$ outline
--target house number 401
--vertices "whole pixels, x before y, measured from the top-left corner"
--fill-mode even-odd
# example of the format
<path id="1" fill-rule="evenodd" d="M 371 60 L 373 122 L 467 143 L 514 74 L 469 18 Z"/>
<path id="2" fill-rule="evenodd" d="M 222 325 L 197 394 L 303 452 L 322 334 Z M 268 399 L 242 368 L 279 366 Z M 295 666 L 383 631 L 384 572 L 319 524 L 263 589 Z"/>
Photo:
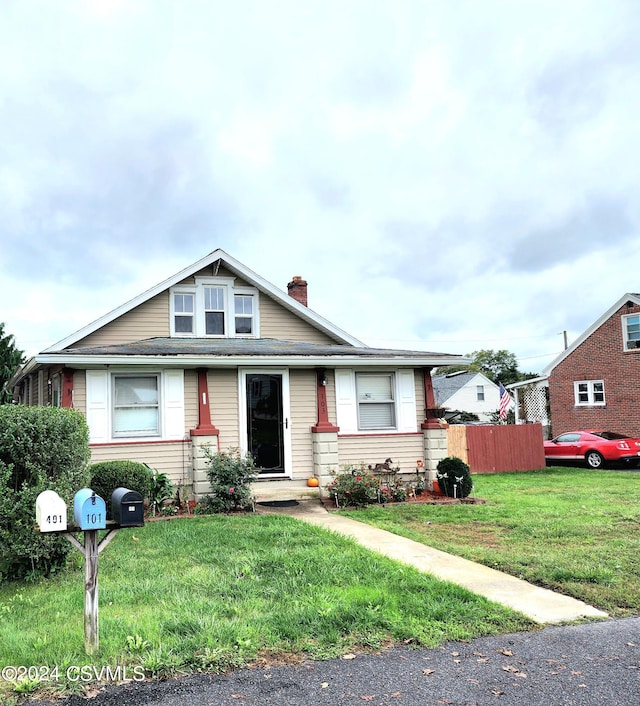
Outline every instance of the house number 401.
<path id="1" fill-rule="evenodd" d="M 48 515 L 46 518 L 46 524 L 62 524 L 63 520 L 62 515 Z"/>

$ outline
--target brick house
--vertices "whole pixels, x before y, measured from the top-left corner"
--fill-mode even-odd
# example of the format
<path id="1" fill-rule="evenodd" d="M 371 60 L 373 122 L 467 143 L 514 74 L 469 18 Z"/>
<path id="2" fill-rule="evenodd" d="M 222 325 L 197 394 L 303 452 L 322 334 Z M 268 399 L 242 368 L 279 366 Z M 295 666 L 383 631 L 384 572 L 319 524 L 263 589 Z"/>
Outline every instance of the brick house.
<path id="1" fill-rule="evenodd" d="M 583 429 L 604 429 L 640 437 L 640 294 L 626 293 L 550 364 L 544 369 L 543 374 L 548 380 L 552 427 L 554 436 L 567 431 Z"/>

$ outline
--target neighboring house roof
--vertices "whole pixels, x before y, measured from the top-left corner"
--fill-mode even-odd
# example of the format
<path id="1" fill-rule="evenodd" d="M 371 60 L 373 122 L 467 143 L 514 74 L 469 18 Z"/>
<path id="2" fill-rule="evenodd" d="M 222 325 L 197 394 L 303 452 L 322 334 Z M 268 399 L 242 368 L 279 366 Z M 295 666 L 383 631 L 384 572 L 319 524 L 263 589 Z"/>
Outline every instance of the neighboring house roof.
<path id="1" fill-rule="evenodd" d="M 242 365 L 245 359 L 247 363 L 266 362 L 276 362 L 292 366 L 299 365 L 345 364 L 361 366 L 404 363 L 417 366 L 435 366 L 449 362 L 460 362 L 460 357 L 440 353 L 359 347 L 344 345 L 318 344 L 270 339 L 187 339 L 162 337 L 147 339 L 130 343 L 45 352 L 35 357 L 39 364 L 72 363 L 87 365 L 105 365 L 125 362 L 140 363 L 160 363 L 164 365 L 197 366 L 213 364 L 217 366 Z"/>
<path id="2" fill-rule="evenodd" d="M 626 293 L 589 327 L 565 350 L 548 365 L 542 371 L 542 377 L 548 377 L 556 366 L 566 358 L 577 348 L 605 322 L 614 314 L 628 301 L 640 306 L 640 294 L 634 293 Z M 525 383 L 534 382 L 533 381 L 525 381 Z"/>
<path id="3" fill-rule="evenodd" d="M 47 353 L 57 351 L 67 348 L 167 289 L 194 275 L 206 267 L 219 262 L 235 275 L 242 278 L 277 301 L 283 306 L 337 340 L 356 346 L 364 346 L 365 344 L 333 324 L 270 283 L 221 249 L 216 249 L 203 258 L 155 286 L 51 346 L 42 352 Z"/>
<path id="4" fill-rule="evenodd" d="M 479 372 L 472 372 L 462 371 L 433 377 L 432 381 L 436 402 L 441 405 L 445 405 L 447 400 L 466 385 L 476 378 L 481 378 L 481 384 L 496 387 L 494 383 L 483 374 Z"/>

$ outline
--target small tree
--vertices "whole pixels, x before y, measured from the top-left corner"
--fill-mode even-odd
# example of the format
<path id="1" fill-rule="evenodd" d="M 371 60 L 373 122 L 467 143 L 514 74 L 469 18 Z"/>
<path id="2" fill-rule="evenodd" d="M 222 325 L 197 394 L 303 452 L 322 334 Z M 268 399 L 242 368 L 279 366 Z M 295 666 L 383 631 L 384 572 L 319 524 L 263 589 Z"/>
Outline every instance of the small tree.
<path id="1" fill-rule="evenodd" d="M 4 323 L 0 323 L 0 404 L 9 404 L 12 400 L 10 391 L 5 389 L 7 383 L 15 373 L 24 361 L 24 352 L 16 348 L 13 335 L 8 335 L 4 333 Z"/>
<path id="2" fill-rule="evenodd" d="M 206 472 L 210 482 L 212 493 L 206 497 L 205 503 L 207 507 L 214 512 L 228 512 L 234 510 L 246 510 L 252 507 L 251 483 L 255 480 L 257 474 L 253 459 L 250 455 L 241 457 L 238 449 L 230 449 L 226 451 L 213 451 L 210 446 L 204 446 L 203 451 L 208 467 Z"/>

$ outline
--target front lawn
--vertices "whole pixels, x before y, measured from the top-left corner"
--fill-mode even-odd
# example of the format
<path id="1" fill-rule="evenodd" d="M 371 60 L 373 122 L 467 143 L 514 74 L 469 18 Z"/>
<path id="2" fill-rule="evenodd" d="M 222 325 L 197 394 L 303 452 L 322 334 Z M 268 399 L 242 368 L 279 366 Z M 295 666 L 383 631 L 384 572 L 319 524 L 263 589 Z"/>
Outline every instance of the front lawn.
<path id="1" fill-rule="evenodd" d="M 441 506 L 406 504 L 370 506 L 366 509 L 345 513 L 356 519 L 413 539 L 438 549 L 476 561 L 534 583 L 578 598 L 617 617 L 640 614 L 640 473 L 552 467 L 541 471 L 498 474 L 473 475 L 474 495 L 487 500 L 486 504 L 458 504 Z"/>
<path id="2" fill-rule="evenodd" d="M 170 520 L 120 532 L 99 558 L 100 653 L 89 659 L 83 652 L 83 578 L 81 554 L 73 552 L 73 566 L 56 577 L 33 584 L 6 584 L 0 587 L 0 665 L 58 666 L 57 687 L 73 687 L 62 678 L 70 665 L 131 665 L 152 676 L 201 670 L 220 671 L 247 663 L 260 655 L 302 654 L 320 659 L 359 649 L 378 648 L 393 641 L 433 647 L 447 640 L 467 640 L 480 635 L 531 629 L 533 623 L 510 610 L 362 548 L 350 540 L 288 517 L 248 514 Z M 0 702 L 7 703 L 11 686 L 0 685 Z M 35 688 L 37 683 L 22 682 L 22 692 Z"/>

